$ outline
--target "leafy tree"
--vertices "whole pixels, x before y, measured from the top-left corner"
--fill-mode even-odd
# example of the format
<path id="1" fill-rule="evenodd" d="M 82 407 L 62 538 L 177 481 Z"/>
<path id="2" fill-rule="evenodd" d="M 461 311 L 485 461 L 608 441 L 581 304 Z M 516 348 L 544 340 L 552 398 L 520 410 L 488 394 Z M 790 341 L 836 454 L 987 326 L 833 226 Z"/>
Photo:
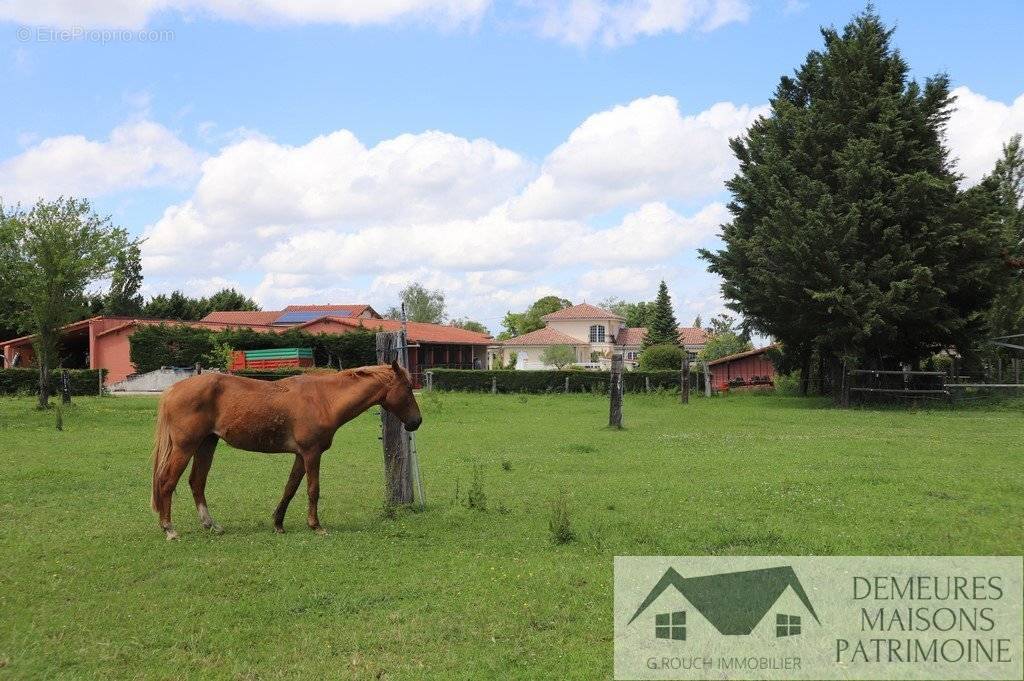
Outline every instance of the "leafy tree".
<path id="1" fill-rule="evenodd" d="M 144 316 L 157 319 L 178 320 L 198 320 L 206 315 L 206 307 L 201 299 L 192 298 L 175 289 L 171 294 L 160 294 L 152 297 L 145 305 L 142 312 Z"/>
<path id="2" fill-rule="evenodd" d="M 93 212 L 88 201 L 63 197 L 51 202 L 40 201 L 29 211 L 18 209 L 0 214 L 0 288 L 17 291 L 25 306 L 15 311 L 14 319 L 20 329 L 35 335 L 35 351 L 39 372 L 39 408 L 48 408 L 51 389 L 51 369 L 57 365 L 61 328 L 75 319 L 81 311 L 86 287 L 102 278 L 111 275 L 119 258 L 134 245 L 124 229 L 112 226 L 109 217 L 101 217 Z"/>
<path id="3" fill-rule="evenodd" d="M 544 327 L 543 316 L 571 306 L 571 301 L 555 296 L 546 296 L 537 300 L 524 313 L 516 313 L 508 312 L 503 320 L 504 331 L 497 338 L 504 339 L 519 336 Z"/>
<path id="4" fill-rule="evenodd" d="M 123 251 L 117 255 L 112 273 L 109 291 L 103 299 L 102 314 L 131 316 L 140 314 L 143 306 L 143 298 L 140 291 L 143 280 L 140 249 L 137 241 L 127 245 Z"/>
<path id="5" fill-rule="evenodd" d="M 214 293 L 208 298 L 201 299 L 199 307 L 206 308 L 202 310 L 204 316 L 214 311 L 258 311 L 262 308 L 255 301 L 233 288 L 224 288 Z"/>
<path id="6" fill-rule="evenodd" d="M 708 362 L 726 356 L 754 349 L 750 342 L 743 339 L 736 333 L 732 331 L 726 331 L 710 337 L 698 355 L 703 361 Z"/>
<path id="7" fill-rule="evenodd" d="M 673 344 L 678 345 L 679 341 L 678 323 L 675 317 L 670 297 L 665 282 L 661 280 L 654 304 L 654 309 L 649 319 L 648 330 L 642 346 L 645 350 L 653 345 Z"/>
<path id="8" fill-rule="evenodd" d="M 942 140 L 952 102 L 947 75 L 938 75 L 921 85 L 908 79 L 909 66 L 891 44 L 892 32 L 870 8 L 852 20 L 842 32 L 823 28 L 824 50 L 811 52 L 793 77 L 783 77 L 770 103 L 771 111 L 730 144 L 741 166 L 730 182 L 732 221 L 723 227 L 724 250 L 701 252 L 711 271 L 723 276 L 722 292 L 750 328 L 785 342 L 787 350 L 801 357 L 805 375 L 811 355 L 818 351 L 836 377 L 844 359 L 871 367 L 918 361 L 940 347 L 968 347 L 981 329 L 980 313 L 988 306 L 1001 279 L 997 240 L 993 238 L 992 204 L 984 195 L 964 196 Z"/>
<path id="9" fill-rule="evenodd" d="M 560 370 L 564 367 L 573 363 L 576 361 L 576 351 L 572 346 L 564 344 L 558 344 L 546 347 L 539 358 L 544 364 L 554 366 Z"/>
<path id="10" fill-rule="evenodd" d="M 702 319 L 701 315 L 698 314 L 693 323 L 693 328 L 697 328 L 698 329 L 702 328 Z"/>
<path id="11" fill-rule="evenodd" d="M 489 335 L 489 330 L 482 323 L 466 318 L 457 318 L 450 322 L 452 326 Z"/>
<path id="12" fill-rule="evenodd" d="M 625 318 L 625 325 L 628 327 L 646 327 L 650 324 L 654 311 L 654 303 L 642 301 L 636 302 L 627 302 L 613 297 L 601 302 L 600 306 Z"/>
<path id="13" fill-rule="evenodd" d="M 431 291 L 418 282 L 413 282 L 400 291 L 399 298 L 405 305 L 408 321 L 442 324 L 446 317 L 446 304 L 444 292 L 438 289 Z M 391 319 L 401 319 L 401 306 L 396 306 L 388 309 L 384 316 Z"/>
<path id="14" fill-rule="evenodd" d="M 640 353 L 638 363 L 640 369 L 645 371 L 668 370 L 678 370 L 682 367 L 683 351 L 677 344 L 671 344 L 652 345 Z"/>

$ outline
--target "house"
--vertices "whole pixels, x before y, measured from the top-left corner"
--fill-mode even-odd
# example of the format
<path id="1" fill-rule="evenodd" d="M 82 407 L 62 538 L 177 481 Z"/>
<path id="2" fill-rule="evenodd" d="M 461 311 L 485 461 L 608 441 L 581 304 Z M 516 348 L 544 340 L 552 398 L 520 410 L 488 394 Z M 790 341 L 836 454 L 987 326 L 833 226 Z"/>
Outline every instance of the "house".
<path id="1" fill-rule="evenodd" d="M 99 316 L 67 325 L 62 332 L 62 364 L 68 368 L 102 368 L 107 370 L 106 384 L 115 383 L 135 373 L 135 368 L 130 359 L 130 337 L 139 327 L 157 324 L 184 324 L 192 327 L 219 330 L 248 327 L 256 331 L 281 333 L 295 328 L 313 334 L 341 334 L 361 329 L 373 331 L 396 331 L 401 329 L 401 322 L 382 318 L 369 305 L 297 305 L 274 311 L 215 311 L 198 321 L 178 321 L 125 317 Z M 494 339 L 484 334 L 444 325 L 409 322 L 407 326 L 410 370 L 417 385 L 421 382 L 423 370 L 436 367 L 459 368 L 484 368 L 487 349 Z M 16 357 L 19 367 L 33 363 L 32 335 L 1 342 L 5 366 L 12 366 Z"/>
<path id="2" fill-rule="evenodd" d="M 805 628 L 820 622 L 811 602 L 792 566 L 769 568 L 683 578 L 674 568 L 669 567 L 638 607 L 626 626 L 643 626 L 652 638 L 675 642 L 698 641 L 697 645 L 706 646 L 711 638 L 719 636 L 751 636 L 764 639 L 788 638 L 801 635 Z"/>
<path id="3" fill-rule="evenodd" d="M 553 345 L 567 345 L 575 349 L 575 364 L 595 368 L 609 368 L 612 354 L 622 352 L 627 368 L 635 367 L 642 343 L 647 333 L 647 328 L 625 327 L 625 317 L 586 302 L 556 311 L 542 317 L 546 327 L 492 345 L 489 350 L 492 364 L 500 358 L 503 363 L 511 362 L 511 355 L 516 354 L 516 369 L 552 369 L 541 358 L 545 350 Z M 680 327 L 680 343 L 690 352 L 697 354 L 706 341 L 708 335 L 701 329 Z"/>
<path id="4" fill-rule="evenodd" d="M 722 357 L 707 363 L 711 384 L 716 390 L 742 388 L 746 386 L 769 386 L 774 384 L 775 368 L 767 353 L 778 346 L 770 345 L 765 347 Z"/>

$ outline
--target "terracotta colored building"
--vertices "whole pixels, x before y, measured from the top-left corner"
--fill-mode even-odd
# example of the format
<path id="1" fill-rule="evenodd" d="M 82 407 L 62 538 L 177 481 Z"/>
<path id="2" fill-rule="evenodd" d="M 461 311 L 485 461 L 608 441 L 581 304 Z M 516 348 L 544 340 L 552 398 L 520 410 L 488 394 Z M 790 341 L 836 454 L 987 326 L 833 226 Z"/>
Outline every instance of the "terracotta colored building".
<path id="1" fill-rule="evenodd" d="M 764 385 L 773 385 L 776 371 L 774 365 L 767 355 L 767 351 L 777 346 L 772 345 L 723 357 L 707 363 L 711 378 L 711 384 L 717 391 L 726 388 L 741 388 L 745 386 Z"/>
<path id="2" fill-rule="evenodd" d="M 130 358 L 130 336 L 141 326 L 166 323 L 176 323 L 215 330 L 231 328 L 251 328 L 256 331 L 280 333 L 294 328 L 311 333 L 343 334 L 362 328 L 372 331 L 398 331 L 402 324 L 395 320 L 382 319 L 369 305 L 292 305 L 277 311 L 242 312 L 226 311 L 213 312 L 198 322 L 183 322 L 125 317 L 94 317 L 66 326 L 62 339 L 64 350 L 64 366 L 71 368 L 105 368 L 108 372 L 106 381 L 109 385 L 136 373 Z M 494 341 L 490 336 L 450 326 L 408 322 L 410 369 L 419 385 L 424 369 L 437 367 L 474 369 L 485 367 L 487 346 Z M 25 336 L 0 343 L 5 366 L 27 366 L 33 363 L 32 336 Z"/>

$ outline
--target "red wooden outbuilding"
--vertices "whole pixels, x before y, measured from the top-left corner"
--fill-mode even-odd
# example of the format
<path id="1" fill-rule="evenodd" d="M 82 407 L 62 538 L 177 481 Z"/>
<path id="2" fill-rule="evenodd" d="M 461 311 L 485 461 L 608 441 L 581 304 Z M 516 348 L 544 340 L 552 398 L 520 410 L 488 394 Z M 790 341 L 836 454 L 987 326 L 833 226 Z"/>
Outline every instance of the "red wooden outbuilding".
<path id="1" fill-rule="evenodd" d="M 719 390 L 742 388 L 748 386 L 773 386 L 776 371 L 774 365 L 767 355 L 768 351 L 777 346 L 771 345 L 765 347 L 722 357 L 706 363 L 710 374 L 710 382 L 714 389 Z"/>

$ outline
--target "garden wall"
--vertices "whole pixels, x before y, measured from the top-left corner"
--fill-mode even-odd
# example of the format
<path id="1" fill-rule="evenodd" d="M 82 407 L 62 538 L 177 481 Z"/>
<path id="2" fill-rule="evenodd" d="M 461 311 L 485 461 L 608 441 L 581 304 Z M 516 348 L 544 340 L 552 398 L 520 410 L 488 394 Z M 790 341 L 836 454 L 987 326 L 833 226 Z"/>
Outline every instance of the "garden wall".
<path id="1" fill-rule="evenodd" d="M 495 379 L 498 392 L 511 393 L 531 393 L 564 392 L 567 378 L 569 382 L 569 392 L 605 392 L 609 387 L 610 371 L 508 370 L 471 370 L 433 369 L 428 372 L 433 374 L 433 388 L 441 390 L 490 392 Z M 680 371 L 630 371 L 623 373 L 623 387 L 626 392 L 645 392 L 649 384 L 651 390 L 678 390 L 680 386 Z M 698 386 L 697 374 L 691 374 L 691 388 L 696 390 Z"/>
<path id="2" fill-rule="evenodd" d="M 34 368 L 5 368 L 0 370 L 0 395 L 38 394 L 39 371 Z M 106 370 L 82 369 L 68 370 L 72 395 L 99 395 L 100 374 Z M 51 388 L 56 394 L 60 384 L 60 370 L 54 370 L 51 374 Z"/>

